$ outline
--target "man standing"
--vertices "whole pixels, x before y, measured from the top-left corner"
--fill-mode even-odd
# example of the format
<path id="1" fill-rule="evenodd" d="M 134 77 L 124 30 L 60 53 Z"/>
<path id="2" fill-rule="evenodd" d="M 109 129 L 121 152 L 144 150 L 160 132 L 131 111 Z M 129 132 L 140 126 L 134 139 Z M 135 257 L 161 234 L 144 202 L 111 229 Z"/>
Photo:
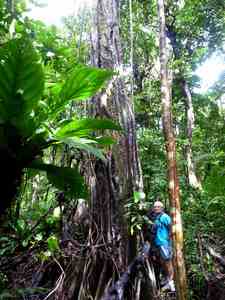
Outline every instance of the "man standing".
<path id="1" fill-rule="evenodd" d="M 157 200 L 153 205 L 152 211 L 148 215 L 148 216 L 152 223 L 149 241 L 156 250 L 158 256 L 159 256 L 161 267 L 166 277 L 164 281 L 162 289 L 165 290 L 169 290 L 173 292 L 175 291 L 174 280 L 173 282 L 174 272 L 172 262 L 172 252 L 171 229 L 171 219 L 169 215 L 164 212 L 164 206 L 162 202 Z"/>

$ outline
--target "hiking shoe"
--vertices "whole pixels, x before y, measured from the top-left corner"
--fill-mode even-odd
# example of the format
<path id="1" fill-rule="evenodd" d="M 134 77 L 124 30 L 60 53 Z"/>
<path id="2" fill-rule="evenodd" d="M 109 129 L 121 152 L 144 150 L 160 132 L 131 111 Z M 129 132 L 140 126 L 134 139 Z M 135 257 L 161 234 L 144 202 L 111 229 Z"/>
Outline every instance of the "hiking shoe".
<path id="1" fill-rule="evenodd" d="M 162 287 L 162 291 L 168 291 L 175 292 L 176 291 L 175 288 L 174 282 L 175 281 L 171 280 L 169 281 Z"/>

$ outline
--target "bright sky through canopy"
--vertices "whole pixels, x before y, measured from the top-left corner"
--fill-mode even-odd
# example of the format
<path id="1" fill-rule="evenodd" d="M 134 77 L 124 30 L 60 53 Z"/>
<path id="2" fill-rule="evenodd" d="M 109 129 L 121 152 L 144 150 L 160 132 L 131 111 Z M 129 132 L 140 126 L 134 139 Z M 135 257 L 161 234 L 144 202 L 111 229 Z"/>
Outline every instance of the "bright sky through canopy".
<path id="1" fill-rule="evenodd" d="M 219 55 L 215 54 L 208 59 L 200 66 L 198 68 L 196 71 L 196 75 L 198 75 L 201 79 L 201 87 L 196 91 L 201 92 L 206 92 L 219 78 L 223 71 L 224 73 L 225 71 L 225 58 Z"/>
<path id="2" fill-rule="evenodd" d="M 60 26 L 62 17 L 68 16 L 71 15 L 76 15 L 81 8 L 94 6 L 93 5 L 95 1 L 93 0 L 48 0 L 40 2 L 42 3 L 46 3 L 46 6 L 42 7 L 36 7 L 30 3 L 29 7 L 31 10 L 28 14 L 31 18 L 43 21 L 45 24 L 49 25 L 53 25 Z"/>
<path id="3" fill-rule="evenodd" d="M 61 24 L 62 17 L 72 15 L 76 15 L 82 8 L 87 7 L 92 7 L 97 0 L 46 0 L 41 2 L 46 4 L 46 6 L 41 8 L 33 6 L 34 5 L 30 6 L 31 10 L 28 14 L 30 18 L 37 19 L 42 21 L 48 25 L 53 25 L 60 26 Z M 222 72 L 225 71 L 225 62 L 224 58 L 215 54 L 213 55 L 196 70 L 196 74 L 201 78 L 201 87 L 195 90 L 198 92 L 206 92 L 208 88 L 212 86 L 219 77 Z"/>

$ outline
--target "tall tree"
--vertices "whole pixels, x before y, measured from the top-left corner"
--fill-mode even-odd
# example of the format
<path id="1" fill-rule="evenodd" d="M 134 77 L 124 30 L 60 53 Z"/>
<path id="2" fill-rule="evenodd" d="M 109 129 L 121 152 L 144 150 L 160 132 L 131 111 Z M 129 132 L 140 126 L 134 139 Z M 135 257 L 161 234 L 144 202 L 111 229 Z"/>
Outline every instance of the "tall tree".
<path id="1" fill-rule="evenodd" d="M 160 64 L 161 86 L 162 110 L 163 126 L 166 148 L 168 167 L 169 195 L 173 223 L 172 230 L 174 253 L 175 276 L 177 291 L 177 299 L 181 300 L 185 300 L 187 296 L 186 277 L 185 267 L 183 255 L 183 235 L 180 203 L 179 190 L 179 186 L 176 163 L 176 147 L 173 129 L 173 124 L 171 104 L 172 101 L 171 96 L 171 88 L 169 80 L 167 63 L 168 59 L 166 43 L 166 30 L 165 13 L 164 0 L 158 0 L 158 12 L 160 32 Z"/>
<path id="2" fill-rule="evenodd" d="M 185 101 L 184 102 L 186 115 L 187 123 L 186 129 L 187 135 L 187 139 L 188 141 L 185 148 L 185 151 L 187 163 L 187 170 L 188 182 L 190 186 L 194 188 L 201 189 L 201 183 L 196 174 L 195 166 L 193 160 L 192 142 L 193 132 L 195 125 L 195 116 L 193 107 L 192 98 L 191 92 L 188 84 L 186 79 L 185 78 L 181 78 L 180 83 L 183 93 Z"/>
<path id="3" fill-rule="evenodd" d="M 92 229 L 94 237 L 98 235 L 100 241 L 107 245 L 107 250 L 112 249 L 109 256 L 109 252 L 104 256 L 96 255 L 96 264 L 92 269 L 90 276 L 96 280 L 97 289 L 93 292 L 95 299 L 99 299 L 103 293 L 107 283 L 111 281 L 112 277 L 116 278 L 120 272 L 124 271 L 129 261 L 135 254 L 136 247 L 135 242 L 128 232 L 128 223 L 125 217 L 125 205 L 133 196 L 134 192 L 142 190 L 142 180 L 136 140 L 135 123 L 132 100 L 126 93 L 126 87 L 121 75 L 123 65 L 119 29 L 119 0 L 98 0 L 94 20 L 93 30 L 91 34 L 91 42 L 92 52 L 91 54 L 92 64 L 100 68 L 113 69 L 115 73 L 114 77 L 106 90 L 96 97 L 92 98 L 92 103 L 90 109 L 90 113 L 97 118 L 111 118 L 119 123 L 122 129 L 121 133 L 115 136 L 118 142 L 108 151 L 106 162 L 100 160 L 92 161 L 88 177 L 91 184 L 91 211 L 93 219 L 93 225 Z M 100 278 L 96 278 L 96 274 L 103 274 Z"/>
<path id="4" fill-rule="evenodd" d="M 183 96 L 186 116 L 187 123 L 186 128 L 187 142 L 185 148 L 185 153 L 187 164 L 187 177 L 189 185 L 194 188 L 201 189 L 201 181 L 197 178 L 196 173 L 195 166 L 193 160 L 192 142 L 193 132 L 195 125 L 195 117 L 192 100 L 192 96 L 190 88 L 188 83 L 184 75 L 184 71 L 180 67 L 179 74 L 177 79 Z M 173 17 L 173 22 L 170 24 L 166 23 L 166 32 L 171 44 L 173 51 L 175 60 L 182 59 L 181 50 L 181 44 L 178 43 L 174 26 L 175 17 Z M 169 7 L 168 10 L 169 12 Z"/>
<path id="5" fill-rule="evenodd" d="M 184 101 L 187 122 L 186 128 L 187 142 L 185 148 L 185 153 L 187 164 L 187 178 L 190 186 L 201 189 L 201 183 L 199 178 L 197 177 L 194 162 L 192 145 L 193 133 L 195 126 L 195 114 L 193 104 L 193 97 L 191 77 L 191 73 L 196 67 L 196 63 L 201 61 L 206 55 L 210 55 L 212 50 L 219 49 L 224 40 L 224 5 L 223 1 L 218 0 L 212 1 L 213 0 L 199 1 L 188 0 L 184 3 L 168 1 L 165 9 L 166 11 L 166 32 L 172 46 L 176 67 L 179 71 L 179 75 L 176 75 L 176 80 L 182 93 L 182 97 Z M 178 89 L 178 86 L 173 88 Z"/>

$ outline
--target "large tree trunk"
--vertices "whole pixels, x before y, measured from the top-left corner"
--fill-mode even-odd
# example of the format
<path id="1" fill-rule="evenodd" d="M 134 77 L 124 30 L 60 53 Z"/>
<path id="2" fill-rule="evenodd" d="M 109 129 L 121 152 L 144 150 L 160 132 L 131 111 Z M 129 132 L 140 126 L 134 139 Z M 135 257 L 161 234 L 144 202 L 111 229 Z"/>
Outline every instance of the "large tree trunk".
<path id="1" fill-rule="evenodd" d="M 92 271 L 93 276 L 98 283 L 98 287 L 95 293 L 95 299 L 100 299 L 108 282 L 119 273 L 125 270 L 128 264 L 129 256 L 128 250 L 131 249 L 130 254 L 135 251 L 135 242 L 130 248 L 130 240 L 128 232 L 128 225 L 125 216 L 125 210 L 124 206 L 133 195 L 133 192 L 142 189 L 143 185 L 137 148 L 135 129 L 135 123 L 132 100 L 127 96 L 124 82 L 119 74 L 114 76 L 106 90 L 99 95 L 93 98 L 90 110 L 92 115 L 99 118 L 111 118 L 119 123 L 123 129 L 123 132 L 115 134 L 115 137 L 118 142 L 107 154 L 107 164 L 99 160 L 91 162 L 89 181 L 91 185 L 91 207 L 93 219 L 93 237 L 105 244 L 110 252 L 106 255 L 102 257 L 96 255 L 96 266 Z M 95 20 L 91 35 L 92 57 L 92 65 L 102 68 L 109 68 L 121 73 L 122 69 L 122 57 L 119 32 L 119 0 L 98 0 Z"/>
<path id="2" fill-rule="evenodd" d="M 176 149 L 175 140 L 172 123 L 173 123 L 172 116 L 171 101 L 172 103 L 170 85 L 168 78 L 167 59 L 168 61 L 166 46 L 165 17 L 164 0 L 158 0 L 158 11 L 160 31 L 160 63 L 161 85 L 163 124 L 164 135 L 165 139 L 168 168 L 169 192 L 170 203 L 173 223 L 172 226 L 172 230 L 174 253 L 175 281 L 176 279 L 177 297 L 178 300 L 185 300 L 187 296 L 186 277 L 185 267 L 183 255 L 183 235 L 180 204 L 179 191 L 179 186 L 176 163 Z"/>

